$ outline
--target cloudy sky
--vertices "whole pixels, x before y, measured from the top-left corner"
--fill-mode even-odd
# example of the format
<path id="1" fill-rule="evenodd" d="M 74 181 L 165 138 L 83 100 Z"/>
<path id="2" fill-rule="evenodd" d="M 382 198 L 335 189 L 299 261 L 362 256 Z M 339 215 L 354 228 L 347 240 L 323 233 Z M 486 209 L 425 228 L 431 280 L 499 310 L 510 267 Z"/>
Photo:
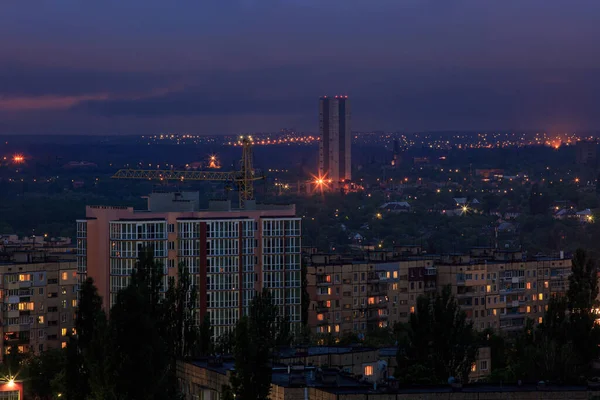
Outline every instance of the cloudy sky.
<path id="1" fill-rule="evenodd" d="M 4 0 L 0 14 L 0 134 L 136 134 L 174 132 L 217 134 L 277 130 L 286 126 L 314 132 L 317 128 L 317 100 L 320 95 L 345 94 L 351 96 L 354 130 L 436 130 L 545 129 L 557 132 L 600 128 L 600 0 L 125 0 L 46 0 L 30 1 Z"/>

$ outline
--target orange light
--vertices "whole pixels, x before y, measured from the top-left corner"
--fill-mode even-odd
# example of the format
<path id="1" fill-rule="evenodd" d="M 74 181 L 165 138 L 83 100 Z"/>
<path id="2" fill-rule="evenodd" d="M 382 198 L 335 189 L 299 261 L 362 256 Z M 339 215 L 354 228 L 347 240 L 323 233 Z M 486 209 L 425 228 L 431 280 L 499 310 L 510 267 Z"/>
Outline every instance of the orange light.
<path id="1" fill-rule="evenodd" d="M 19 154 L 15 154 L 12 159 L 14 163 L 19 164 L 19 163 L 23 163 L 25 159 L 23 155 Z"/>

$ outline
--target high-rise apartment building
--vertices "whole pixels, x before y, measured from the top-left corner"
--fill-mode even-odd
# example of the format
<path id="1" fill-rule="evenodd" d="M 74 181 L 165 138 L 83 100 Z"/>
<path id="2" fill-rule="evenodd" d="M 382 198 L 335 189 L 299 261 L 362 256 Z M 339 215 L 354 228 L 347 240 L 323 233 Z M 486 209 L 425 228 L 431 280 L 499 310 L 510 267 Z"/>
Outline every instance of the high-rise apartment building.
<path id="1" fill-rule="evenodd" d="M 300 323 L 301 283 L 300 273 L 301 221 L 295 215 L 295 206 L 268 206 L 247 202 L 244 209 L 232 209 L 229 201 L 212 202 L 206 210 L 199 210 L 199 194 L 195 192 L 179 193 L 153 193 L 148 198 L 148 209 L 140 212 L 130 207 L 91 206 L 86 207 L 86 219 L 77 221 L 78 249 L 78 267 L 81 275 L 93 278 L 107 310 L 115 303 L 118 291 L 126 287 L 140 251 L 148 246 L 153 249 L 155 259 L 164 265 L 166 288 L 167 276 L 177 276 L 177 266 L 182 262 L 188 270 L 199 291 L 197 321 L 208 314 L 217 337 L 233 326 L 241 316 L 245 314 L 255 293 L 266 287 L 272 293 L 282 315 L 286 315 L 294 326 Z"/>
<path id="2" fill-rule="evenodd" d="M 43 250 L 22 249 L 12 248 L 0 250 L 0 273 L 2 278 L 0 282 L 0 301 L 2 305 L 0 330 L 2 335 L 0 346 L 0 357 L 5 355 L 14 348 L 19 352 L 31 352 L 37 354 L 48 349 L 65 347 L 68 334 L 74 333 L 75 319 L 75 312 L 77 305 L 78 276 L 74 254 L 49 253 Z"/>
<path id="3" fill-rule="evenodd" d="M 324 179 L 331 180 L 332 187 L 337 187 L 340 183 L 351 179 L 351 152 L 350 103 L 347 96 L 337 96 L 333 97 L 322 97 L 319 101 L 319 130 L 320 134 L 319 153 L 319 175 Z"/>

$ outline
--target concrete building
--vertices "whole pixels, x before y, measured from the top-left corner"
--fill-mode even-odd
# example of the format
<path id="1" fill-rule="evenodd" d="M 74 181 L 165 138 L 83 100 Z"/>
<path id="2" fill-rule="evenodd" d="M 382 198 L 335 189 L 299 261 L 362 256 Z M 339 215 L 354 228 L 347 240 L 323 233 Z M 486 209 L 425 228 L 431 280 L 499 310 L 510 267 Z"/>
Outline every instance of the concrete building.
<path id="1" fill-rule="evenodd" d="M 338 336 L 350 332 L 364 334 L 371 328 L 392 326 L 398 322 L 408 322 L 411 313 L 415 312 L 418 296 L 438 291 L 446 285 L 450 285 L 457 301 L 477 330 L 492 328 L 508 332 L 521 329 L 528 317 L 541 324 L 549 298 L 553 296 L 566 294 L 571 267 L 571 260 L 562 258 L 524 258 L 521 251 L 506 251 L 489 248 L 475 248 L 468 254 L 453 254 L 438 256 L 422 254 L 420 248 L 413 246 L 404 248 L 398 248 L 391 252 L 372 252 L 361 258 L 344 257 L 340 255 L 312 255 L 307 258 L 307 290 L 311 299 L 308 316 L 308 323 L 314 333 Z"/>
<path id="2" fill-rule="evenodd" d="M 589 141 L 583 140 L 576 142 L 575 146 L 576 154 L 576 164 L 588 167 L 597 167 L 597 145 L 596 141 Z"/>
<path id="3" fill-rule="evenodd" d="M 339 187 L 342 182 L 351 180 L 351 140 L 352 138 L 350 124 L 350 103 L 347 96 L 342 96 L 328 97 L 326 96 L 319 99 L 319 130 L 320 134 L 319 151 L 319 176 L 324 179 L 331 180 L 331 186 L 335 188 Z"/>
<path id="4" fill-rule="evenodd" d="M 390 379 L 376 385 L 366 380 L 360 379 L 337 369 L 305 365 L 288 366 L 281 364 L 272 366 L 272 381 L 269 399 L 276 400 L 456 400 L 495 400 L 499 399 L 522 400 L 550 400 L 563 399 L 582 400 L 592 398 L 597 392 L 585 385 L 573 386 L 563 385 L 559 386 L 543 383 L 537 384 L 476 384 L 461 386 L 441 385 L 399 385 L 397 380 Z M 231 386 L 230 376 L 234 366 L 233 359 L 224 360 L 204 360 L 187 362 L 181 361 L 177 363 L 177 376 L 184 399 L 189 400 L 201 399 L 218 400 L 222 399 L 224 387 Z"/>
<path id="5" fill-rule="evenodd" d="M 287 315 L 294 326 L 300 322 L 301 282 L 301 221 L 295 215 L 295 206 L 267 206 L 248 201 L 244 209 L 232 209 L 229 201 L 211 202 L 207 210 L 199 210 L 199 193 L 154 193 L 148 196 L 148 209 L 141 211 L 128 207 L 90 206 L 86 207 L 86 219 L 77 221 L 78 269 L 82 277 L 88 276 L 93 278 L 104 301 L 105 310 L 115 303 L 117 292 L 126 287 L 140 251 L 146 247 L 153 247 L 155 259 L 164 265 L 165 288 L 168 276 L 176 276 L 178 264 L 183 263 L 199 289 L 197 321 L 209 314 L 216 337 L 233 327 L 240 316 L 246 313 L 255 292 L 267 288 L 271 291 L 282 315 Z"/>
<path id="6" fill-rule="evenodd" d="M 436 273 L 433 256 L 422 255 L 417 247 L 410 246 L 405 248 L 399 247 L 392 251 L 375 251 L 367 253 L 365 257 L 344 257 L 340 255 L 313 255 L 307 258 L 307 289 L 310 300 L 308 323 L 314 333 L 339 335 L 350 332 L 364 334 L 371 328 L 393 326 L 396 322 L 406 322 L 411 311 L 414 312 L 417 298 L 421 295 L 436 290 Z"/>
<path id="7" fill-rule="evenodd" d="M 51 348 L 60 348 L 66 345 L 67 335 L 74 332 L 78 284 L 77 268 L 74 254 L 49 253 L 42 251 L 24 250 L 20 251 L 12 250 L 10 252 L 4 251 L 0 255 L 0 297 L 2 304 L 2 323 L 0 328 L 3 339 L 0 345 L 0 357 L 6 355 L 13 348 L 20 352 L 32 352 L 36 354 Z"/>

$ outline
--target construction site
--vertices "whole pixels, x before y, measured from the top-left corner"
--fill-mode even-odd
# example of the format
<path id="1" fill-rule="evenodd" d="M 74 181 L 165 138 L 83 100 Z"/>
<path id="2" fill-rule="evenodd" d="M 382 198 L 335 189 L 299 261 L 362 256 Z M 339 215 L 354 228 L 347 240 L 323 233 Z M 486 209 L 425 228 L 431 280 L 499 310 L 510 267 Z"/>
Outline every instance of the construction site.
<path id="1" fill-rule="evenodd" d="M 247 202 L 255 200 L 255 190 L 254 185 L 255 181 L 264 180 L 266 177 L 254 169 L 253 160 L 253 140 L 251 136 L 240 136 L 239 143 L 242 148 L 242 157 L 239 163 L 239 170 L 233 171 L 215 171 L 221 168 L 216 155 L 210 155 L 207 170 L 190 168 L 178 170 L 173 169 L 165 170 L 156 169 L 152 170 L 144 169 L 120 169 L 111 177 L 114 179 L 119 179 L 153 181 L 159 184 L 179 183 L 183 184 L 193 182 L 222 182 L 228 199 L 229 192 L 235 189 L 238 193 L 239 205 L 240 209 L 246 208 Z M 160 184 L 158 187 L 160 192 Z"/>

